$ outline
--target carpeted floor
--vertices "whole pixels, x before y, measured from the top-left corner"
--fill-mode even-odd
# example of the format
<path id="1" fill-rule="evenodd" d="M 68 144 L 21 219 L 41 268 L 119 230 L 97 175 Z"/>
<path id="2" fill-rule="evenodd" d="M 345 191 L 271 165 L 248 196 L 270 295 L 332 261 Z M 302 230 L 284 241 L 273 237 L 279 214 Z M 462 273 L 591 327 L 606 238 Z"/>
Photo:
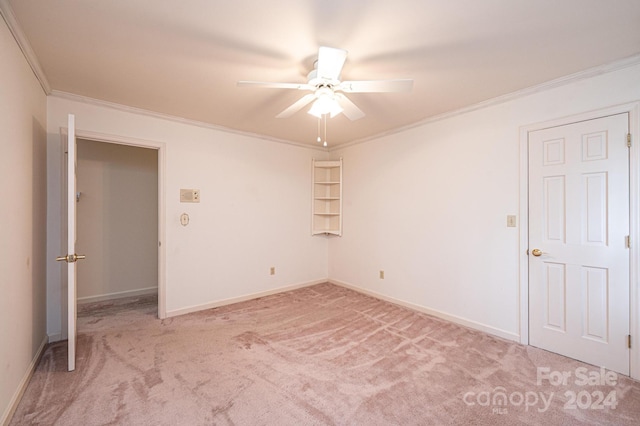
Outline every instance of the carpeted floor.
<path id="1" fill-rule="evenodd" d="M 550 424 L 637 425 L 640 418 L 640 383 L 573 360 L 468 329 L 331 284 L 319 285 L 162 321 L 156 319 L 156 301 L 149 297 L 115 302 L 104 302 L 84 306 L 79 313 L 78 355 L 76 372 L 66 372 L 66 341 L 49 345 L 10 424 L 71 425 L 326 425 Z"/>

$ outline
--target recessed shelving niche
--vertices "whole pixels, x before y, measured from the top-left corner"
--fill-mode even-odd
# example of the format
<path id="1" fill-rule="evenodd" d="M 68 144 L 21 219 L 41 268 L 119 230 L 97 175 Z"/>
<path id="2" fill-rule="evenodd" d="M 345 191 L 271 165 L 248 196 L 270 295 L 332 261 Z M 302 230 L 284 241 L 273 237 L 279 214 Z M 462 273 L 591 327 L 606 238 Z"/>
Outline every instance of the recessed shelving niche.
<path id="1" fill-rule="evenodd" d="M 340 160 L 326 161 L 313 160 L 312 174 L 312 235 L 342 235 L 342 157 Z"/>

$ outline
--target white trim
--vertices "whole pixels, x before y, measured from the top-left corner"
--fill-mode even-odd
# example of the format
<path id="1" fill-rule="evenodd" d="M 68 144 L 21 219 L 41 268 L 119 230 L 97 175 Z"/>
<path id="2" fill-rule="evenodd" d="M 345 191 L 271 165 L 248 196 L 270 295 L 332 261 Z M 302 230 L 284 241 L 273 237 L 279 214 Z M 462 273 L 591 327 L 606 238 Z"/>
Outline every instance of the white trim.
<path id="1" fill-rule="evenodd" d="M 165 182 L 166 176 L 166 143 L 113 135 L 105 134 L 84 130 L 76 129 L 76 137 L 80 139 L 85 139 L 102 142 L 147 148 L 158 150 L 158 288 L 158 317 L 162 319 L 166 318 L 166 248 L 166 222 L 165 224 L 166 212 Z"/>
<path id="2" fill-rule="evenodd" d="M 166 182 L 166 147 L 163 143 L 158 149 L 158 241 L 158 319 L 164 319 L 167 317 L 166 312 L 167 303 L 166 298 L 166 232 L 166 198 L 165 194 Z"/>
<path id="3" fill-rule="evenodd" d="M 63 340 L 64 340 L 63 337 L 62 333 L 57 333 L 53 334 L 49 334 L 48 337 L 48 342 L 51 343 L 57 342 Z"/>
<path id="4" fill-rule="evenodd" d="M 560 87 L 604 74 L 640 64 L 640 55 L 634 55 L 623 59 L 595 67 L 526 88 L 509 93 L 451 111 L 429 117 L 423 120 L 400 127 L 384 132 L 330 147 L 329 152 L 339 150 L 354 145 L 367 142 L 384 137 L 396 134 L 431 123 L 447 119 L 468 113 L 477 110 L 501 104 L 541 92 Z"/>
<path id="5" fill-rule="evenodd" d="M 302 288 L 324 283 L 330 281 L 326 278 L 317 280 L 295 284 L 261 292 L 259 292 L 237 297 L 210 302 L 200 305 L 196 305 L 167 312 L 167 317 L 172 317 L 196 312 L 208 309 L 224 306 L 271 295 Z"/>
<path id="6" fill-rule="evenodd" d="M 132 297 L 151 295 L 158 293 L 158 286 L 154 287 L 151 287 L 133 290 L 130 290 L 99 295 L 82 297 L 77 299 L 78 304 L 85 304 L 110 300 Z"/>
<path id="7" fill-rule="evenodd" d="M 181 124 L 219 131 L 232 134 L 284 144 L 310 149 L 318 150 L 324 152 L 328 152 L 328 148 L 320 147 L 310 144 L 276 138 L 254 133 L 243 131 L 222 126 L 158 112 L 97 99 L 56 90 L 51 90 L 50 96 L 95 106 L 107 108 L 163 120 L 176 122 Z"/>
<path id="8" fill-rule="evenodd" d="M 640 64 L 640 53 L 616 61 L 591 68 L 536 85 L 515 91 L 451 111 L 432 116 L 410 124 L 372 135 L 340 144 L 335 144 L 326 148 L 310 144 L 271 137 L 264 135 L 233 129 L 221 126 L 139 108 L 51 89 L 47 94 L 60 98 L 152 117 L 199 127 L 202 127 L 264 140 L 318 150 L 325 152 L 331 152 L 384 137 L 396 134 L 431 123 L 462 115 L 477 110 L 497 105 L 538 93 L 570 84 Z"/>
<path id="9" fill-rule="evenodd" d="M 460 325 L 476 330 L 500 337 L 509 340 L 518 342 L 521 337 L 517 334 L 512 332 L 487 325 L 461 317 L 449 314 L 420 305 L 394 298 L 341 281 L 330 279 L 329 282 L 367 295 L 423 313 Z"/>
<path id="10" fill-rule="evenodd" d="M 630 257 L 630 283 L 631 287 L 630 302 L 630 333 L 632 340 L 630 359 L 630 376 L 636 380 L 640 380 L 640 326 L 640 101 L 629 107 L 629 130 L 632 136 L 632 145 L 630 151 L 630 234 L 631 238 Z"/>
<path id="11" fill-rule="evenodd" d="M 0 0 L 0 13 L 3 17 L 16 42 L 24 55 L 27 62 L 28 63 L 46 95 L 51 94 L 51 87 L 41 66 L 29 42 L 17 20 L 8 0 Z"/>
<path id="12" fill-rule="evenodd" d="M 520 220 L 518 262 L 519 278 L 519 317 L 520 343 L 527 345 L 529 344 L 529 322 L 528 279 L 528 226 L 529 222 L 528 211 L 528 129 L 521 126 L 519 140 L 520 140 L 519 149 L 520 158 L 519 177 L 519 214 Z"/>
<path id="13" fill-rule="evenodd" d="M 35 370 L 46 345 L 48 342 L 48 337 L 45 335 L 36 353 L 28 367 L 16 391 L 10 401 L 5 411 L 0 419 L 0 425 L 8 426 L 23 395 Z"/>
<path id="14" fill-rule="evenodd" d="M 528 296 L 528 257 L 526 253 L 528 246 L 528 134 L 533 131 L 624 113 L 629 114 L 629 130 L 632 135 L 633 142 L 630 151 L 630 227 L 631 246 L 630 253 L 630 333 L 632 340 L 632 347 L 630 351 L 630 377 L 640 380 L 640 312 L 640 169 L 640 101 L 591 111 L 580 114 L 523 126 L 520 129 L 520 199 L 519 203 L 521 222 L 519 251 L 520 288 L 520 327 L 521 343 L 529 345 L 529 338 L 528 327 L 529 323 Z"/>

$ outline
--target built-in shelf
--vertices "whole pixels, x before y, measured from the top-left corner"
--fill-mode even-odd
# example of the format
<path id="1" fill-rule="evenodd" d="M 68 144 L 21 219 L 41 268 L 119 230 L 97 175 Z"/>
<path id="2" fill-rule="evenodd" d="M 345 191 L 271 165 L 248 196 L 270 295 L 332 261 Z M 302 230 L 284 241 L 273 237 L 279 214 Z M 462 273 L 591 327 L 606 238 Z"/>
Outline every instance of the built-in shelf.
<path id="1" fill-rule="evenodd" d="M 319 160 L 313 160 L 312 169 L 312 235 L 334 235 L 341 236 L 342 232 L 342 159 L 333 161 Z"/>

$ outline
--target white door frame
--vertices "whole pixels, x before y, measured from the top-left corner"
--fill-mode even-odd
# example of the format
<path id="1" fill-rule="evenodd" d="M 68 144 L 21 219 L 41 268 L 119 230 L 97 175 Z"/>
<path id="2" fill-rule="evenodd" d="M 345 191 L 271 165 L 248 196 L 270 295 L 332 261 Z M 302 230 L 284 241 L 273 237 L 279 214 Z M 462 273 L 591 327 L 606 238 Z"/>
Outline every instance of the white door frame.
<path id="1" fill-rule="evenodd" d="M 119 136 L 105 134 L 83 130 L 76 128 L 76 139 L 85 139 L 100 142 L 138 147 L 153 149 L 158 150 L 158 318 L 162 319 L 166 319 L 166 281 L 165 260 L 166 256 L 165 207 L 165 166 L 166 146 L 164 143 Z"/>
<path id="2" fill-rule="evenodd" d="M 529 307 L 528 302 L 529 286 L 528 229 L 529 220 L 528 215 L 528 136 L 529 132 L 622 113 L 629 113 L 629 130 L 632 136 L 632 145 L 630 151 L 630 237 L 631 241 L 630 256 L 630 332 L 632 344 L 630 355 L 630 377 L 640 380 L 640 205 L 640 102 L 609 107 L 572 116 L 570 116 L 520 127 L 520 199 L 519 203 L 520 225 L 519 261 L 520 327 L 520 342 L 529 345 Z"/>

